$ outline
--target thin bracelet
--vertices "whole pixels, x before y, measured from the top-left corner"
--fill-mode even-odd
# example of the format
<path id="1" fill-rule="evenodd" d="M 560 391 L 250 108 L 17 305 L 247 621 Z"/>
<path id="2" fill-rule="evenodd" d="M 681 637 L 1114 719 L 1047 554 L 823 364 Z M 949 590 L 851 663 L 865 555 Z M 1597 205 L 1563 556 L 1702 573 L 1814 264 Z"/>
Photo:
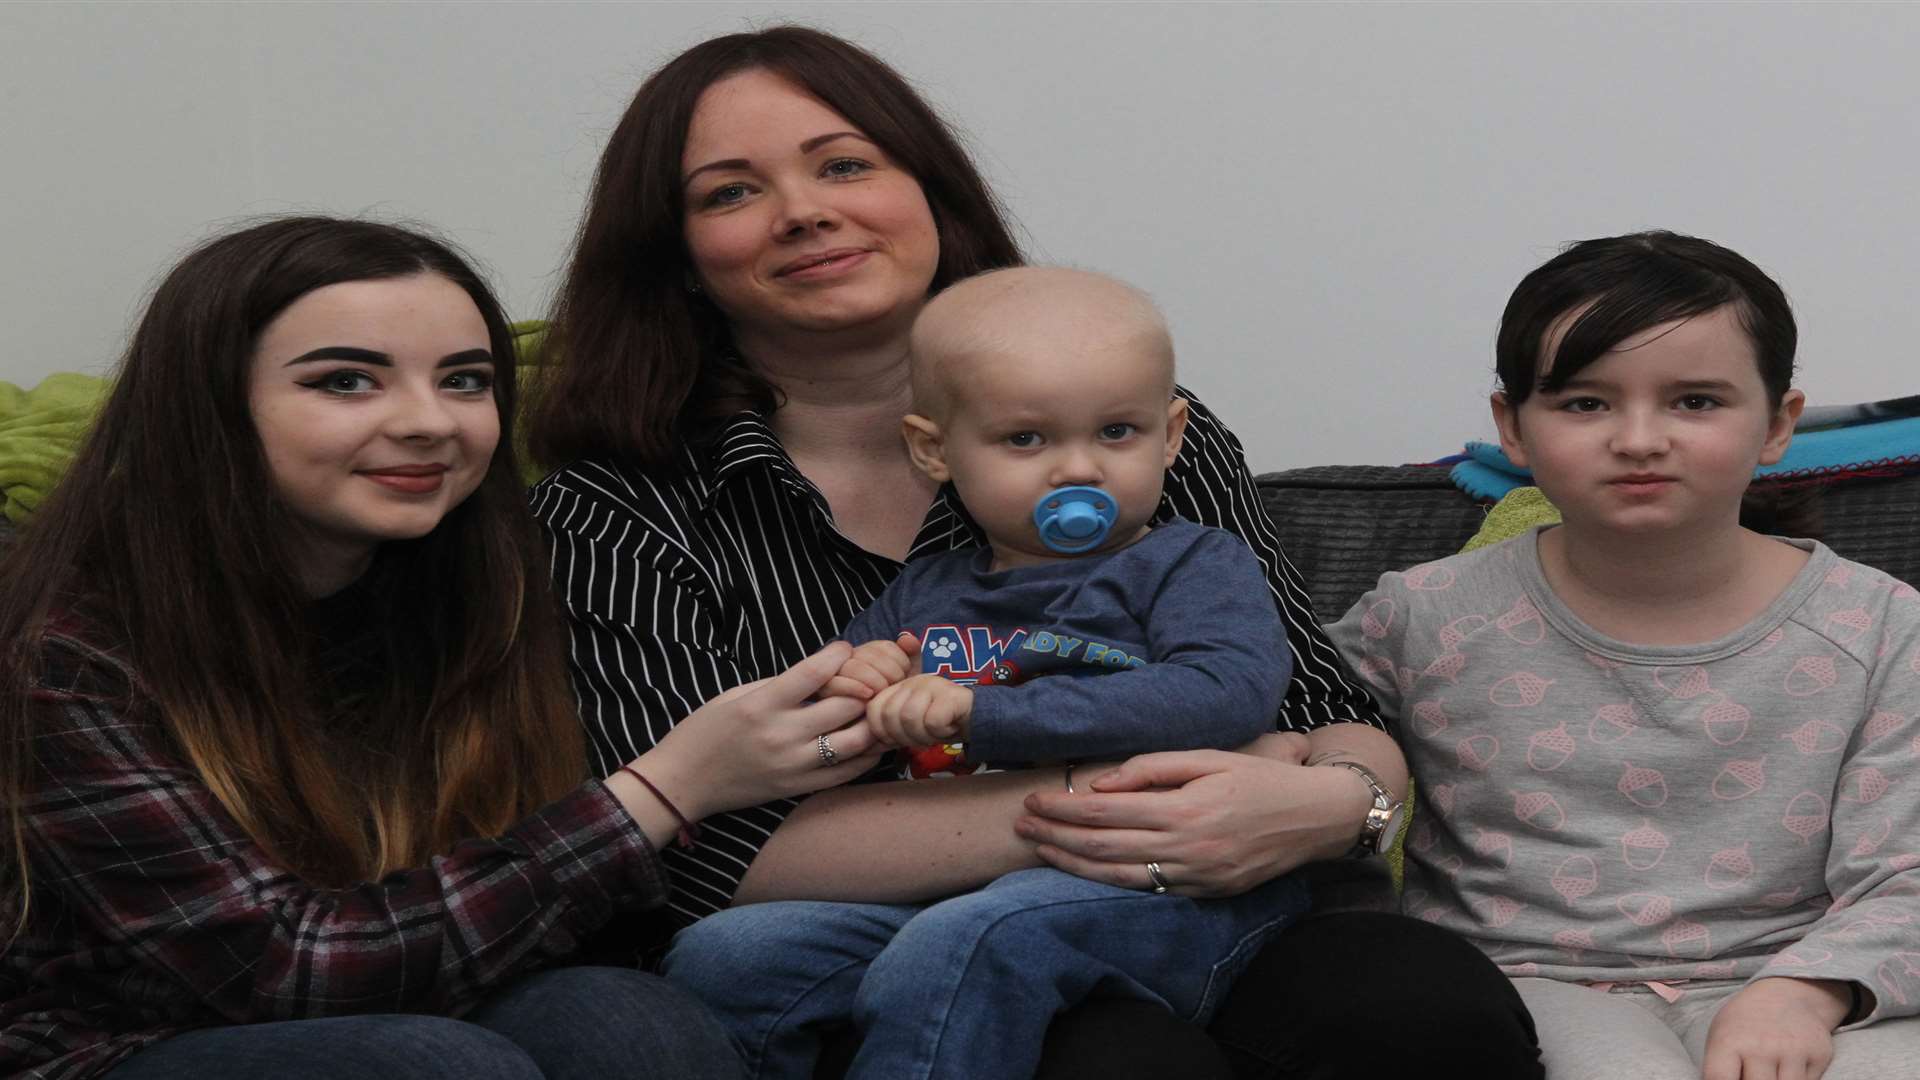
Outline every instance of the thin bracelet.
<path id="1" fill-rule="evenodd" d="M 677 838 L 678 845 L 683 848 L 692 848 L 699 834 L 699 826 L 689 821 L 673 803 L 653 784 L 629 764 L 623 764 L 618 771 L 630 774 L 659 800 L 679 823 Z"/>
<path id="2" fill-rule="evenodd" d="M 1076 766 L 1073 764 L 1068 764 L 1065 768 L 1064 775 L 1065 789 L 1068 794 L 1076 794 L 1073 784 L 1073 773 Z"/>

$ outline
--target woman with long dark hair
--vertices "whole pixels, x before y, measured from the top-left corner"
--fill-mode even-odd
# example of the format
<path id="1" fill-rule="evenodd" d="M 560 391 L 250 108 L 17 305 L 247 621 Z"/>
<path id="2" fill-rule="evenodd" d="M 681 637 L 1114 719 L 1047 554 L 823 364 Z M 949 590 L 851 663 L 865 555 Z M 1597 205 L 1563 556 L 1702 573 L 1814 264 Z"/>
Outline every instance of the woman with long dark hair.
<path id="1" fill-rule="evenodd" d="M 705 1011 L 655 977 L 619 967 L 572 967 L 588 934 L 666 898 L 656 847 L 692 837 L 693 818 L 835 783 L 862 766 L 859 728 L 839 734 L 850 762 L 818 770 L 808 742 L 847 723 L 852 709 L 800 703 L 835 670 L 844 646 L 700 710 L 669 737 L 588 781 L 539 539 L 528 517 L 511 435 L 515 398 L 513 337 L 486 284 L 447 246 L 414 231 L 368 222 L 293 217 L 232 232 L 195 249 L 157 287 L 91 437 L 7 556 L 0 585 L 0 786 L 9 809 L 0 975 L 0 1072 L 48 1076 L 597 1076 L 647 1060 L 667 1075 L 732 1075 L 722 1036 Z"/>
<path id="2" fill-rule="evenodd" d="M 560 467 L 533 494 L 573 632 L 572 671 L 595 759 L 603 769 L 637 754 L 730 687 L 784 672 L 835 636 L 914 557 L 981 543 L 963 505 L 912 469 L 898 426 L 909 405 L 906 333 L 927 297 L 963 277 L 1023 260 L 996 202 L 956 138 L 898 72 L 851 43 L 804 27 L 778 27 L 705 41 L 671 60 L 642 85 L 605 149 L 556 310 L 550 371 L 531 425 L 533 453 Z M 1237 439 L 1189 393 L 1189 426 L 1156 514 L 1232 529 L 1256 551 L 1290 636 L 1295 674 L 1272 735 L 1242 751 L 1146 755 L 1063 791 L 1058 771 L 970 775 L 939 783 L 861 784 L 707 819 L 701 843 L 668 854 L 675 917 L 690 922 L 729 905 L 786 897 L 909 903 L 952 894 L 1041 861 L 1107 883 L 1205 896 L 1237 894 L 1304 864 L 1375 846 L 1404 780 L 1404 762 L 1367 695 L 1339 665 L 1255 495 Z M 1329 916 L 1284 933 L 1252 968 L 1211 1029 L 1243 1070 L 1370 1076 L 1439 1058 L 1482 1076 L 1537 1073 L 1525 1010 L 1494 968 L 1457 939 L 1399 917 Z M 1227 1068 L 1213 1041 L 1140 1003 L 1095 1002 L 1060 1021 L 1041 1075 L 1210 1075 Z M 1373 1038 L 1382 1022 L 1418 1025 L 1399 1040 Z M 834 734 L 815 743 L 823 764 L 844 753 Z"/>

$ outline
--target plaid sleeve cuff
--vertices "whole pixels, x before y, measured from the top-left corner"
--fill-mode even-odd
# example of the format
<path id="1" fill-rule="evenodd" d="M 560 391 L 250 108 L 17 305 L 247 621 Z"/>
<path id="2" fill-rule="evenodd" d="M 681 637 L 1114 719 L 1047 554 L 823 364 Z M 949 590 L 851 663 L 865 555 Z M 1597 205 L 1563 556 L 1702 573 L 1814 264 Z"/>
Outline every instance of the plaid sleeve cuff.
<path id="1" fill-rule="evenodd" d="M 591 932 L 620 912 L 657 907 L 668 898 L 668 882 L 659 858 L 636 823 L 602 781 L 593 780 L 523 820 L 509 832 L 510 838 L 524 845 L 559 891 L 573 901 L 574 912 L 569 921 L 577 932 Z"/>

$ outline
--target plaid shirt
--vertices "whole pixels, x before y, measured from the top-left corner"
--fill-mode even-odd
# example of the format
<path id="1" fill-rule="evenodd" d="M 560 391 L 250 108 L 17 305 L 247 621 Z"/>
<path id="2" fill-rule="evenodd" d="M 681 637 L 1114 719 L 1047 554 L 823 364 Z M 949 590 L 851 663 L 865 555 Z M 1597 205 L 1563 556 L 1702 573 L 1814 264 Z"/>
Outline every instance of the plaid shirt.
<path id="1" fill-rule="evenodd" d="M 0 958 L 0 1074 L 66 1078 L 98 1075 L 148 1043 L 192 1027 L 380 1012 L 460 1014 L 496 986 L 575 953 L 582 938 L 620 913 L 661 904 L 667 888 L 659 862 L 637 826 L 601 782 L 590 782 L 493 839 L 465 841 L 427 867 L 349 888 L 316 889 L 274 864 L 228 815 L 141 705 L 135 677 L 117 658 L 69 637 L 48 634 L 42 683 L 33 692 L 39 777 L 24 803 L 32 869 L 29 923 Z M 5 933 L 16 913 L 0 909 Z"/>

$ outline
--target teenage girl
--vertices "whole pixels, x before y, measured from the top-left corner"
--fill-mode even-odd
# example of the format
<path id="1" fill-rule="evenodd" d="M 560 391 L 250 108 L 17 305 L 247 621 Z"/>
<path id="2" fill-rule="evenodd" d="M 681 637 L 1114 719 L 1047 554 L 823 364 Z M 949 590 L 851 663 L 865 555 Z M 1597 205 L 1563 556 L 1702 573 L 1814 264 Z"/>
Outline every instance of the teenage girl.
<path id="1" fill-rule="evenodd" d="M 514 358 L 512 334 L 485 284 L 446 246 L 411 231 L 365 222 L 298 217 L 257 225 L 205 243 L 167 275 L 144 314 L 92 436 L 10 554 L 0 575 L 0 784 L 9 841 L 0 883 L 0 1074 L 45 1077 L 382 1077 L 735 1076 L 738 1066 L 715 1020 L 685 993 L 633 968 L 579 966 L 593 931 L 665 902 L 668 884 L 655 853 L 706 814 L 829 786 L 872 764 L 855 701 L 803 702 L 839 668 L 848 647 L 830 648 L 778 678 L 711 703 L 606 780 L 588 777 L 545 567 L 513 454 Z M 832 730 L 843 763 L 820 769 L 813 744 Z"/>
<path id="2" fill-rule="evenodd" d="M 1525 277 L 1507 305 L 1497 343 L 1499 390 L 1491 400 L 1503 447 L 1560 510 L 1565 522 L 1493 547 L 1387 575 L 1330 632 L 1395 714 L 1423 797 L 1407 845 L 1406 911 L 1466 935 L 1511 975 L 1536 1020 L 1548 1074 L 1557 1079 L 1864 1080 L 1911 1074 L 1920 1056 L 1920 723 L 1920 598 L 1912 588 L 1812 541 L 1763 536 L 1739 525 L 1740 501 L 1756 467 L 1781 459 L 1804 401 L 1791 382 L 1797 330 L 1783 291 L 1747 259 L 1705 240 L 1658 232 L 1581 242 Z"/>

